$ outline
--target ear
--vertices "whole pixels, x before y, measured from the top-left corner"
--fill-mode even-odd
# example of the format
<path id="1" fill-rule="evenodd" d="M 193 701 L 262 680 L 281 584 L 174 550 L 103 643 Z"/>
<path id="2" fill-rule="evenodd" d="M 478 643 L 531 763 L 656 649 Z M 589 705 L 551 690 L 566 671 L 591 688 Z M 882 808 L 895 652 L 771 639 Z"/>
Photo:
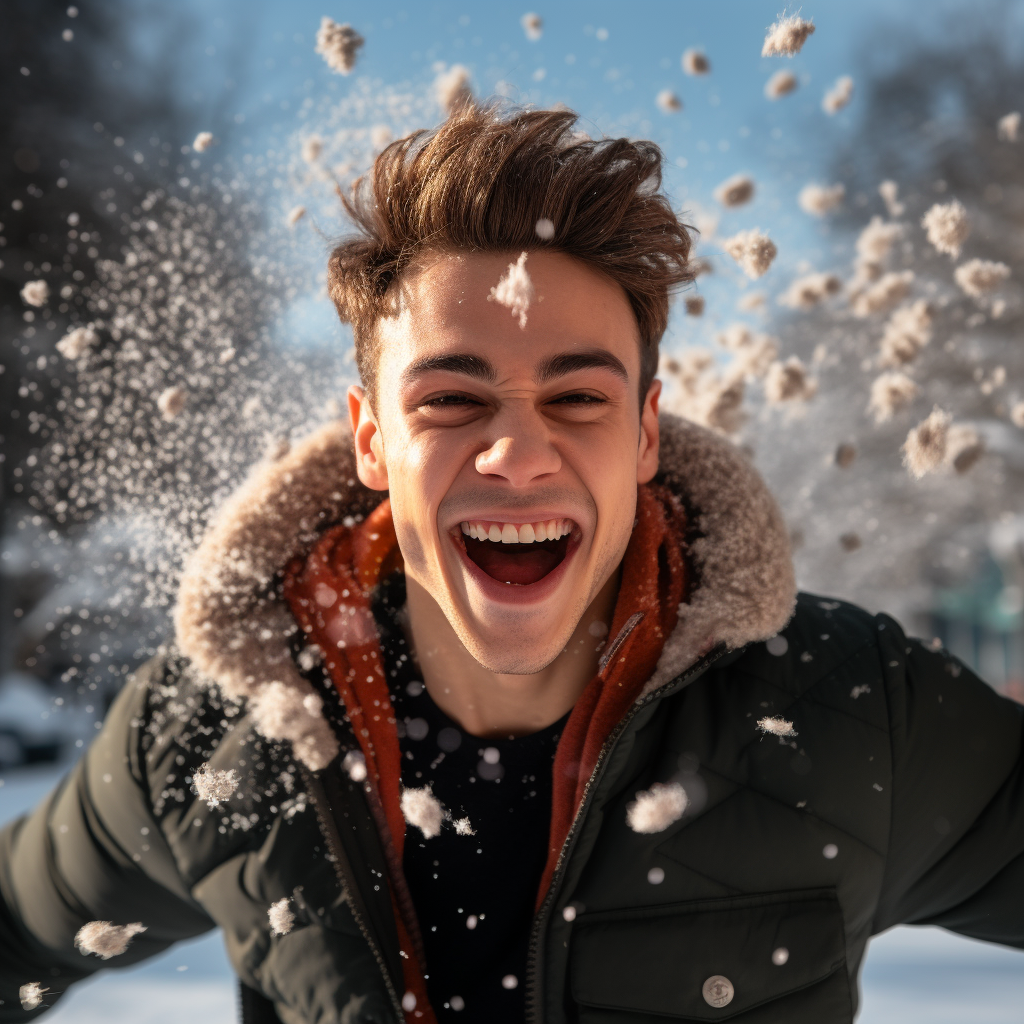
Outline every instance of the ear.
<path id="1" fill-rule="evenodd" d="M 641 414 L 640 433 L 637 469 L 637 484 L 645 484 L 655 477 L 659 467 L 659 432 L 658 403 L 662 385 L 660 380 L 654 379 L 649 387 Z"/>
<path id="2" fill-rule="evenodd" d="M 373 490 L 387 490 L 389 486 L 381 434 L 373 409 L 362 387 L 354 385 L 349 387 L 347 395 L 356 459 L 357 473 L 361 482 L 367 487 Z"/>

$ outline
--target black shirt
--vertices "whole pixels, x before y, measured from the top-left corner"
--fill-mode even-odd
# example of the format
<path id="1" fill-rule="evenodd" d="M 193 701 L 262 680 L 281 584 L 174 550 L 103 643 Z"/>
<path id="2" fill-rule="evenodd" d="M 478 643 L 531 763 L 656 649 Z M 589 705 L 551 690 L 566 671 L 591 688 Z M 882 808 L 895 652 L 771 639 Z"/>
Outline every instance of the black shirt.
<path id="1" fill-rule="evenodd" d="M 395 575 L 378 588 L 373 605 L 399 729 L 404 789 L 429 787 L 448 814 L 440 834 L 427 840 L 417 826 L 407 826 L 403 865 L 423 939 L 427 970 L 427 988 L 438 1020 L 494 1024 L 521 1024 L 525 1017 L 526 962 L 535 901 L 546 858 L 550 825 L 553 758 L 567 717 L 537 733 L 513 739 L 480 739 L 467 733 L 441 711 L 427 693 L 395 616 L 405 601 L 404 576 Z"/>

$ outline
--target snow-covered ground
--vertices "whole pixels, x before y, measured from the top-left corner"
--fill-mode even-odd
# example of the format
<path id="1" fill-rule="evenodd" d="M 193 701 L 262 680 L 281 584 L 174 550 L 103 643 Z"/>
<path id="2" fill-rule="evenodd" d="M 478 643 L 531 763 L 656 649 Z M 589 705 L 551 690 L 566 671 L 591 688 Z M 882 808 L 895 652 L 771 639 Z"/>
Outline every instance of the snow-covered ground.
<path id="1" fill-rule="evenodd" d="M 1020 1024 L 1024 1005 L 1024 953 L 964 939 L 933 928 L 897 928 L 872 941 L 862 976 L 862 1010 L 857 1021 L 862 1024 Z M 235 982 L 217 932 L 181 945 L 148 962 L 126 970 L 105 972 L 75 988 L 45 1020 L 50 1024 L 177 1024 L 190 1018 L 208 1024 L 229 1024 L 237 1019 Z M 48 766 L 7 772 L 0 783 L 0 824 L 40 802 L 67 768 Z"/>

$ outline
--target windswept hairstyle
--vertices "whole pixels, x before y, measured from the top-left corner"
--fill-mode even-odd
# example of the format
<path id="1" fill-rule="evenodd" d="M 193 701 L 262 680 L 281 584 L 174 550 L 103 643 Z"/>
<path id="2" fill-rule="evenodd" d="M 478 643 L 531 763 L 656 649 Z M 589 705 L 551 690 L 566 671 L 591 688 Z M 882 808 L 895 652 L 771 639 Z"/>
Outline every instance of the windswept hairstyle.
<path id="1" fill-rule="evenodd" d="M 342 321 L 353 323 L 358 371 L 370 398 L 375 396 L 380 337 L 374 326 L 388 311 L 390 287 L 411 263 L 425 253 L 557 251 L 600 271 L 623 286 L 637 320 L 641 344 L 640 403 L 657 371 L 659 341 L 667 326 L 671 290 L 695 277 L 690 264 L 691 238 L 661 190 L 662 153 L 653 142 L 622 139 L 592 140 L 572 130 L 578 116 L 570 111 L 502 109 L 466 103 L 433 131 L 418 131 L 389 145 L 377 158 L 371 170 L 353 184 L 350 196 L 339 191 L 342 204 L 360 233 L 341 242 L 329 256 L 328 289 Z M 551 220 L 555 233 L 548 240 L 537 235 L 537 221 Z"/>

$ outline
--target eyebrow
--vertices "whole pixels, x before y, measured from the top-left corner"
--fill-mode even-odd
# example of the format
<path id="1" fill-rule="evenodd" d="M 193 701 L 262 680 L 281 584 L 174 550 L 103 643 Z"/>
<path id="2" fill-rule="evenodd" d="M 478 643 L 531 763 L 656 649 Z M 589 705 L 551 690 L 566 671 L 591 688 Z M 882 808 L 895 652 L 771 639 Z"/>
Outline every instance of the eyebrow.
<path id="1" fill-rule="evenodd" d="M 403 389 L 409 387 L 420 377 L 431 372 L 444 372 L 457 373 L 481 380 L 487 383 L 493 383 L 498 376 L 492 364 L 482 357 L 466 354 L 449 354 L 426 357 L 412 363 L 402 372 L 400 385 Z"/>
<path id="2" fill-rule="evenodd" d="M 538 383 L 546 383 L 554 379 L 580 370 L 598 368 L 608 369 L 622 379 L 624 383 L 629 383 L 629 377 L 625 366 L 616 356 L 604 350 L 589 350 L 591 351 L 563 353 L 553 356 L 543 362 L 538 369 L 536 379 Z"/>

